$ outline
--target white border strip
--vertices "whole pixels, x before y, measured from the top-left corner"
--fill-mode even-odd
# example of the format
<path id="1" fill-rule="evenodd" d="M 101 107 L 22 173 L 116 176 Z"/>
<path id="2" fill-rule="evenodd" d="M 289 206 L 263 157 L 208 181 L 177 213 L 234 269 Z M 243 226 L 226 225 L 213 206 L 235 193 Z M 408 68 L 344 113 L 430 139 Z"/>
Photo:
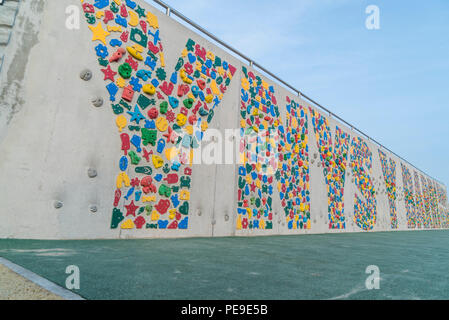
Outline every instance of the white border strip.
<path id="1" fill-rule="evenodd" d="M 36 274 L 31 271 L 24 268 L 0 256 L 0 263 L 9 269 L 39 286 L 50 292 L 63 298 L 67 300 L 86 300 L 78 295 L 40 276 Z"/>

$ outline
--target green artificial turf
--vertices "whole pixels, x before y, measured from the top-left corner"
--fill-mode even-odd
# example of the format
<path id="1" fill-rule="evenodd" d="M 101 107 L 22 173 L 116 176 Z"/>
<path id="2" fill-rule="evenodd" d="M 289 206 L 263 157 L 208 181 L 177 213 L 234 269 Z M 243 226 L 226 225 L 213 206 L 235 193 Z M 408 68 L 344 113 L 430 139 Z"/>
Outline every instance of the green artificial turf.
<path id="1" fill-rule="evenodd" d="M 64 287 L 67 275 L 65 271 L 68 265 L 77 265 L 80 270 L 80 290 L 72 290 L 88 299 L 343 299 L 449 299 L 449 230 L 433 231 L 354 233 L 288 236 L 172 239 L 44 241 L 32 240 L 0 240 L 0 255 Z M 367 290 L 365 286 L 366 275 L 365 270 L 369 264 L 380 267 L 380 290 Z"/>

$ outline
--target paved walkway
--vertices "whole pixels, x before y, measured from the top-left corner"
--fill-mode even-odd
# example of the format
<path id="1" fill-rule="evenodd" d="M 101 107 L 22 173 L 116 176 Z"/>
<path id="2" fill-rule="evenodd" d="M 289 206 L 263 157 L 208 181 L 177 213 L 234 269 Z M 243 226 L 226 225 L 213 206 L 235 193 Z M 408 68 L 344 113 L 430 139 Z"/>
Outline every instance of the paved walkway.
<path id="1" fill-rule="evenodd" d="M 62 286 L 68 276 L 65 272 L 68 265 L 76 265 L 80 271 L 80 290 L 73 291 L 88 299 L 449 299 L 449 282 L 447 274 L 449 263 L 449 230 L 434 231 L 417 231 L 333 234 L 291 236 L 176 239 L 64 241 L 0 240 L 0 255 Z M 368 265 L 376 265 L 380 270 L 380 290 L 368 290 L 364 284 L 368 276 L 365 272 Z"/>
<path id="2" fill-rule="evenodd" d="M 62 300 L 62 298 L 42 288 L 30 281 L 12 271 L 8 268 L 0 264 L 0 300 Z"/>

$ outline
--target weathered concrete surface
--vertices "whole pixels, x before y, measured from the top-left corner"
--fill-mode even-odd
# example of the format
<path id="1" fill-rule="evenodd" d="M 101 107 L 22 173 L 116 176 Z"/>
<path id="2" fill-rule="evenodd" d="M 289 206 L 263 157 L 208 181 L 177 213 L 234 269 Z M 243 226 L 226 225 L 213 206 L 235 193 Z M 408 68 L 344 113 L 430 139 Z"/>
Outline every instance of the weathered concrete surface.
<path id="1" fill-rule="evenodd" d="M 11 30 L 14 24 L 17 11 L 18 11 L 19 1 L 17 0 L 6 0 L 0 7 L 0 72 L 1 70 L 4 57 L 4 52 L 8 43 L 10 38 Z"/>
<path id="2" fill-rule="evenodd" d="M 358 232 L 362 230 L 353 223 L 354 195 L 361 195 L 349 174 L 349 159 L 344 198 L 345 215 L 347 223 L 345 230 L 329 230 L 327 189 L 322 170 L 317 161 L 310 165 L 311 217 L 311 230 L 292 230 L 287 228 L 278 192 L 273 193 L 273 230 L 236 230 L 237 192 L 238 165 L 194 165 L 190 199 L 189 226 L 187 230 L 133 229 L 110 229 L 118 164 L 122 154 L 120 141 L 107 93 L 94 48 L 99 43 L 91 41 L 92 35 L 80 9 L 81 27 L 78 31 L 65 28 L 67 7 L 73 5 L 79 7 L 79 1 L 71 0 L 45 1 L 22 1 L 0 76 L 0 178 L 6 191 L 0 193 L 0 238 L 72 239 L 164 237 L 294 234 L 338 232 Z M 241 70 L 244 64 L 236 58 L 142 1 L 136 1 L 157 16 L 164 45 L 165 60 L 168 67 L 174 66 L 186 42 L 190 38 L 234 65 L 237 71 L 210 125 L 224 134 L 225 129 L 239 129 L 240 119 Z M 372 177 L 377 189 L 377 221 L 372 231 L 390 230 L 389 206 L 377 146 L 365 140 L 373 156 Z M 396 163 L 398 231 L 407 229 L 407 222 L 400 159 L 387 153 Z M 266 79 L 275 89 L 281 116 L 285 120 L 285 96 L 290 95 L 287 90 Z M 309 127 L 309 155 L 319 154 L 313 128 Z M 80 71 L 87 68 L 93 72 L 91 81 L 82 81 L 79 77 Z M 94 108 L 90 100 L 101 96 L 105 102 L 102 107 Z M 446 215 L 447 205 L 441 196 L 439 212 Z M 94 178 L 90 178 L 87 171 L 93 167 L 99 174 Z M 358 134 L 338 123 L 345 132 L 350 133 L 351 139 Z M 333 136 L 337 122 L 330 117 L 329 122 Z M 299 100 L 302 105 L 309 107 L 307 102 Z M 125 202 L 118 206 L 123 212 Z M 97 208 L 96 212 L 91 212 L 92 205 Z"/>

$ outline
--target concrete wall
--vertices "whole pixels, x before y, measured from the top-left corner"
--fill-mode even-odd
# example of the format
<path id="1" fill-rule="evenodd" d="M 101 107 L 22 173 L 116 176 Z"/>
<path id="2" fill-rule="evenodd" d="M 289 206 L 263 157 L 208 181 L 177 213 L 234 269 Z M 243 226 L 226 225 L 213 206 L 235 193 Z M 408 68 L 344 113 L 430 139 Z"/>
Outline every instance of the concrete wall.
<path id="1" fill-rule="evenodd" d="M 2 63 L 5 49 L 9 42 L 11 31 L 15 21 L 15 17 L 18 9 L 19 4 L 19 0 L 5 0 L 0 6 L 0 71 L 1 69 Z"/>
<path id="2" fill-rule="evenodd" d="M 103 1 L 21 1 L 21 4 L 0 75 L 0 174 L 2 185 L 0 196 L 0 238 L 74 239 L 172 237 L 293 234 L 400 230 L 448 227 L 446 188 L 428 177 L 418 175 L 419 185 L 414 184 L 416 169 L 387 152 L 384 176 L 378 147 L 257 72 L 233 56 L 143 1 Z M 251 136 L 267 127 L 272 129 L 271 156 L 260 161 L 276 161 L 272 171 L 249 173 L 245 168 L 252 163 L 210 164 L 181 164 L 177 170 L 176 158 L 169 160 L 168 148 L 190 155 L 185 139 L 205 134 L 194 154 L 214 154 L 214 146 L 228 142 L 240 146 L 242 129 Z M 182 139 L 178 145 L 171 143 L 168 126 Z M 109 61 L 120 46 L 126 54 L 117 61 Z M 137 143 L 123 150 L 123 134 Z M 391 223 L 390 201 L 396 208 L 397 223 Z M 86 81 L 79 78 L 82 70 L 90 70 L 92 78 Z M 126 87 L 132 84 L 133 98 L 122 97 Z M 127 79 L 125 60 L 136 65 Z M 150 167 L 151 173 L 136 173 L 136 167 Z M 227 129 L 237 130 L 237 136 L 224 138 Z M 145 31 L 144 48 L 139 47 L 140 31 Z M 160 156 L 162 167 L 153 162 L 152 155 Z M 168 102 L 168 113 L 161 113 L 162 102 Z M 193 99 L 191 108 L 184 107 L 184 100 Z M 322 167 L 333 172 L 326 180 Z M 412 182 L 408 181 L 403 166 L 409 170 Z M 302 165 L 292 174 L 291 168 L 298 164 L 299 159 Z M 166 90 L 172 82 L 176 82 L 171 93 Z M 113 102 L 109 90 L 117 89 Z M 155 145 L 141 143 L 154 138 Z M 157 146 L 161 139 L 165 141 L 165 148 Z M 328 185 L 337 190 L 328 195 Z M 395 163 L 395 171 L 389 171 L 391 163 Z M 122 185 L 116 186 L 121 177 L 125 178 Z M 342 163 L 334 165 L 334 159 L 340 159 Z M 80 29 L 75 27 L 80 16 Z M 149 112 L 153 107 L 158 115 Z M 173 99 L 179 99 L 177 108 Z M 140 112 L 143 118 L 137 122 Z"/>

